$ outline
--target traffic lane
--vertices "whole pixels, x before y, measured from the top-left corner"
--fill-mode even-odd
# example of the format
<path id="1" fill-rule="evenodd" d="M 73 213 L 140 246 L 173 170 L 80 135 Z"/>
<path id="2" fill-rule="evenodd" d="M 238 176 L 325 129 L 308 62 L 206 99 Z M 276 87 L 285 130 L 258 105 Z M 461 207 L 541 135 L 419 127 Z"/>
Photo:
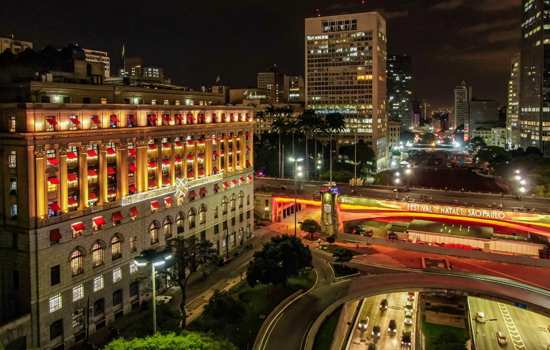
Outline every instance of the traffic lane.
<path id="1" fill-rule="evenodd" d="M 519 308 L 507 305 L 507 307 L 525 343 L 527 349 L 535 349 L 542 345 L 545 350 L 550 344 L 550 318 L 540 314 Z"/>
<path id="2" fill-rule="evenodd" d="M 486 303 L 486 300 L 474 297 L 468 297 L 469 311 L 469 317 L 475 343 L 476 347 L 479 349 L 495 350 L 500 349 L 500 345 L 498 344 L 496 335 L 497 331 L 501 331 L 509 340 L 509 335 L 504 324 L 498 308 L 497 303 Z M 485 322 L 483 323 L 476 320 L 476 316 L 478 312 L 483 312 L 485 315 Z M 513 350 L 513 345 L 509 344 L 502 348 L 506 348 L 510 345 Z"/>
<path id="3" fill-rule="evenodd" d="M 305 295 L 289 306 L 276 321 L 268 337 L 265 349 L 271 350 L 290 349 L 300 349 L 310 327 L 313 323 L 327 307 L 343 297 L 347 294 L 350 282 L 348 281 L 341 282 L 319 288 Z"/>

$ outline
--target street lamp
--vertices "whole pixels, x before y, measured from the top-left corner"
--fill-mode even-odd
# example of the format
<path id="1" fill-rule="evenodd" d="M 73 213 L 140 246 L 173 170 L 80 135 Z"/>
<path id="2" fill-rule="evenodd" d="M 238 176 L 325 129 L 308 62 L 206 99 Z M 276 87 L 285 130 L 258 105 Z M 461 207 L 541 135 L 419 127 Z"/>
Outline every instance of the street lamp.
<path id="1" fill-rule="evenodd" d="M 298 179 L 299 179 L 303 178 L 304 174 L 302 165 L 297 165 L 301 163 L 305 160 L 302 158 L 289 157 L 289 161 L 293 163 L 294 167 L 294 236 L 297 236 L 297 193 Z"/>
<path id="2" fill-rule="evenodd" d="M 164 266 L 167 262 L 173 258 L 172 253 L 170 249 L 166 249 L 163 251 L 147 250 L 142 252 L 142 254 L 133 259 L 135 263 L 138 267 L 143 267 L 149 264 L 151 265 L 152 294 L 153 316 L 153 332 L 156 333 L 157 331 L 156 303 L 156 280 L 155 276 L 157 268 Z"/>

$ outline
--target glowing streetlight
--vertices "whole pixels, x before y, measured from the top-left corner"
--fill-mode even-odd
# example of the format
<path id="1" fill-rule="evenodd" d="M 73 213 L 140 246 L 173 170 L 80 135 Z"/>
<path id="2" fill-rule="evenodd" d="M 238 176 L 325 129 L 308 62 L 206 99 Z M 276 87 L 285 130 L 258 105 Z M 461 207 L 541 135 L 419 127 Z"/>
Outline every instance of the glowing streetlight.
<path id="1" fill-rule="evenodd" d="M 522 193 L 526 193 L 527 191 L 527 189 L 523 186 L 522 185 L 519 189 L 519 192 Z"/>
<path id="2" fill-rule="evenodd" d="M 515 174 L 519 175 L 521 173 L 520 169 L 516 169 L 515 172 Z"/>
<path id="3" fill-rule="evenodd" d="M 522 179 L 523 178 L 519 175 L 515 175 L 514 178 L 516 181 L 521 181 Z"/>
<path id="4" fill-rule="evenodd" d="M 523 179 L 518 182 L 523 186 L 525 186 L 527 183 L 525 179 Z"/>
<path id="5" fill-rule="evenodd" d="M 393 174 L 397 177 L 400 177 L 401 173 L 400 175 L 400 172 L 396 172 Z"/>
<path id="6" fill-rule="evenodd" d="M 399 178 L 395 178 L 394 181 L 395 184 L 398 185 L 401 183 L 401 179 Z"/>
<path id="7" fill-rule="evenodd" d="M 407 169 L 406 168 L 404 172 L 405 174 L 406 175 L 411 175 L 412 173 L 412 169 L 408 168 Z"/>

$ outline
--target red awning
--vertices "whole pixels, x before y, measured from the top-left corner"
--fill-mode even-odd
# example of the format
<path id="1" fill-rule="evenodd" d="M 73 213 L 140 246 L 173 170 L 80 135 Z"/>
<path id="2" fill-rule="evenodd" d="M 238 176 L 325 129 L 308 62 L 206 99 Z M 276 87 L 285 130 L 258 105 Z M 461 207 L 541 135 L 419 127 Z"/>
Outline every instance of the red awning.
<path id="1" fill-rule="evenodd" d="M 216 157 L 218 156 L 218 152 L 217 151 L 213 151 L 212 154 L 215 158 Z"/>
<path id="2" fill-rule="evenodd" d="M 68 202 L 69 205 L 74 205 L 78 204 L 78 202 L 76 198 L 74 197 L 69 197 Z"/>
<path id="3" fill-rule="evenodd" d="M 176 147 L 182 147 L 182 142 L 178 141 L 176 142 L 175 143 Z"/>
<path id="4" fill-rule="evenodd" d="M 237 179 L 233 179 L 232 182 L 235 186 L 236 185 L 238 184 L 238 180 Z"/>
<path id="5" fill-rule="evenodd" d="M 154 209 L 159 209 L 160 207 L 160 202 L 156 200 L 155 201 L 151 201 L 151 208 Z"/>
<path id="6" fill-rule="evenodd" d="M 250 151 L 251 148 L 250 145 L 246 145 L 246 150 L 249 151 Z"/>
<path id="7" fill-rule="evenodd" d="M 201 152 L 202 153 L 198 153 L 197 156 L 199 158 L 204 158 L 205 154 Z"/>
<path id="8" fill-rule="evenodd" d="M 122 221 L 123 217 L 122 213 L 119 211 L 117 211 L 112 214 L 112 220 L 113 222 Z"/>
<path id="9" fill-rule="evenodd" d="M 60 210 L 60 207 L 57 202 L 53 202 L 49 203 L 49 207 L 52 211 L 56 212 Z"/>
<path id="10" fill-rule="evenodd" d="M 139 212 L 138 211 L 137 207 L 131 207 L 130 210 L 130 216 L 134 218 L 137 217 Z"/>
<path id="11" fill-rule="evenodd" d="M 90 200 L 94 200 L 97 199 L 97 194 L 94 192 L 90 192 L 88 196 L 89 201 Z"/>
<path id="12" fill-rule="evenodd" d="M 67 152 L 67 158 L 70 159 L 75 159 L 77 158 L 77 154 L 74 152 Z"/>
<path id="13" fill-rule="evenodd" d="M 230 186 L 228 182 L 224 182 L 224 184 L 223 182 L 224 188 L 228 188 Z"/>
<path id="14" fill-rule="evenodd" d="M 148 166 L 149 168 L 153 168 L 156 167 L 157 163 L 154 161 L 150 161 L 149 163 L 148 161 Z"/>
<path id="15" fill-rule="evenodd" d="M 194 198 L 196 197 L 196 193 L 195 190 L 192 190 L 188 192 L 189 199 L 190 198 Z"/>
<path id="16" fill-rule="evenodd" d="M 132 185 L 129 185 L 129 192 L 133 193 L 136 192 L 136 186 L 134 184 L 130 184 Z"/>
<path id="17" fill-rule="evenodd" d="M 129 166 L 129 171 L 133 173 L 136 172 L 137 168 L 136 164 L 134 163 L 130 163 Z"/>
<path id="18" fill-rule="evenodd" d="M 106 224 L 106 222 L 102 215 L 94 218 L 92 220 L 97 227 L 98 225 L 98 227 Z"/>
<path id="19" fill-rule="evenodd" d="M 49 158 L 48 159 L 48 164 L 49 164 L 53 166 L 57 166 L 59 164 L 59 160 L 57 158 L 53 157 Z"/>
<path id="20" fill-rule="evenodd" d="M 137 152 L 138 151 L 134 148 L 130 148 L 129 151 L 128 149 L 129 155 L 134 156 L 136 156 Z"/>
<path id="21" fill-rule="evenodd" d="M 247 177 L 249 181 L 252 181 L 253 177 L 252 175 L 248 175 L 248 177 Z"/>
<path id="22" fill-rule="evenodd" d="M 192 154 L 188 154 L 187 157 L 188 160 L 194 160 L 194 155 Z"/>
<path id="23" fill-rule="evenodd" d="M 60 182 L 59 178 L 55 177 L 49 177 L 48 180 L 49 183 L 52 184 L 56 184 L 56 185 L 60 183 Z"/>
<path id="24" fill-rule="evenodd" d="M 187 177 L 189 178 L 194 177 L 194 173 L 195 172 L 191 171 L 187 173 Z"/>
<path id="25" fill-rule="evenodd" d="M 243 182 L 245 181 L 245 178 L 244 177 L 240 177 L 240 181 Z"/>
<path id="26" fill-rule="evenodd" d="M 85 230 L 85 224 L 82 222 L 78 222 L 71 225 L 71 226 L 74 231 L 81 231 Z"/>
<path id="27" fill-rule="evenodd" d="M 173 204 L 173 200 L 172 197 L 168 197 L 164 198 L 164 200 L 166 206 L 171 206 Z"/>
<path id="28" fill-rule="evenodd" d="M 152 188 L 156 187 L 157 184 L 156 179 L 149 179 L 148 184 L 149 187 Z"/>
<path id="29" fill-rule="evenodd" d="M 75 181 L 79 178 L 78 177 L 77 173 L 69 173 L 67 179 L 68 177 L 68 181 Z"/>
<path id="30" fill-rule="evenodd" d="M 162 165 L 170 165 L 170 159 L 163 159 L 162 163 L 164 164 Z"/>
<path id="31" fill-rule="evenodd" d="M 54 117 L 48 117 L 46 118 L 49 125 L 50 124 L 52 126 L 56 126 L 57 124 L 56 118 Z"/>
<path id="32" fill-rule="evenodd" d="M 58 242 L 60 241 L 62 237 L 59 229 L 57 228 L 50 231 L 50 241 L 53 242 Z"/>
<path id="33" fill-rule="evenodd" d="M 93 115 L 92 117 L 91 115 L 91 121 L 95 124 L 99 124 L 100 121 L 98 116 L 97 115 Z"/>
<path id="34" fill-rule="evenodd" d="M 87 153 L 88 156 L 91 157 L 97 157 L 97 153 L 96 151 L 92 149 L 93 150 L 88 150 Z"/>
<path id="35" fill-rule="evenodd" d="M 199 176 L 204 176 L 205 174 L 205 170 L 204 169 L 200 169 L 199 172 Z"/>
<path id="36" fill-rule="evenodd" d="M 207 194 L 207 190 L 206 187 L 201 187 L 199 191 L 200 194 Z"/>
<path id="37" fill-rule="evenodd" d="M 116 116 L 118 115 L 113 114 L 111 115 L 110 116 L 110 121 L 116 123 L 120 122 L 119 121 L 118 117 Z"/>
<path id="38" fill-rule="evenodd" d="M 111 147 L 110 147 L 106 149 L 107 154 L 111 155 L 115 155 L 116 153 L 115 149 Z"/>
<path id="39" fill-rule="evenodd" d="M 92 177 L 93 176 L 97 176 L 97 171 L 94 169 L 88 169 L 88 176 Z"/>
<path id="40" fill-rule="evenodd" d="M 113 167 L 108 167 L 107 170 L 108 175 L 113 176 L 111 175 L 116 175 L 116 169 Z"/>
<path id="41" fill-rule="evenodd" d="M 175 115 L 175 119 L 176 119 L 180 121 L 182 120 L 182 115 L 178 113 L 176 114 Z"/>
<path id="42" fill-rule="evenodd" d="M 147 117 L 148 119 L 152 121 L 156 121 L 157 119 L 157 118 L 156 114 L 149 114 Z"/>
<path id="43" fill-rule="evenodd" d="M 148 147 L 150 150 L 155 150 L 157 149 L 157 145 L 155 144 L 149 144 Z"/>
<path id="44" fill-rule="evenodd" d="M 171 180 L 168 178 L 164 178 L 163 180 L 163 184 L 167 185 L 171 184 Z"/>
<path id="45" fill-rule="evenodd" d="M 182 160 L 181 157 L 177 156 L 175 158 L 175 162 L 177 163 L 181 163 Z"/>
<path id="46" fill-rule="evenodd" d="M 80 119 L 79 121 L 78 117 L 74 116 L 69 118 L 71 119 L 70 120 L 73 124 L 78 126 L 80 123 Z"/>
<path id="47" fill-rule="evenodd" d="M 168 114 L 163 114 L 163 120 L 168 121 L 170 120 L 170 115 Z"/>

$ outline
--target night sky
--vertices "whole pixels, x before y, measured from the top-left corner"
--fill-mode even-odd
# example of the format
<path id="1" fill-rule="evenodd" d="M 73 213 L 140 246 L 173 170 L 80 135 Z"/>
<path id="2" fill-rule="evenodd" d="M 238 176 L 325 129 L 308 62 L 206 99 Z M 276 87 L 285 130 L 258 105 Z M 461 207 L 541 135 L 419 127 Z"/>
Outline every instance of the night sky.
<path id="1" fill-rule="evenodd" d="M 285 72 L 302 74 L 304 67 L 304 17 L 313 15 L 318 7 L 323 15 L 328 8 L 339 9 L 350 1 L 306 0 L 262 0 L 208 1 L 172 0 L 142 1 L 113 0 L 73 1 L 5 1 L 0 12 L 0 35 L 14 33 L 18 39 L 33 41 L 38 48 L 46 45 L 63 46 L 73 41 L 83 47 L 109 51 L 114 66 L 119 67 L 121 44 L 126 43 L 127 55 L 140 55 L 148 63 L 163 66 L 168 76 L 178 83 L 195 88 L 212 84 L 218 74 L 228 84 L 235 87 L 255 86 L 255 73 L 276 62 Z M 389 51 L 413 55 L 416 94 L 436 106 L 452 104 L 452 88 L 463 79 L 473 86 L 474 98 L 493 98 L 504 104 L 511 54 L 519 48 L 520 26 L 520 0 L 370 0 L 364 6 L 366 10 L 380 9 L 388 19 Z"/>

